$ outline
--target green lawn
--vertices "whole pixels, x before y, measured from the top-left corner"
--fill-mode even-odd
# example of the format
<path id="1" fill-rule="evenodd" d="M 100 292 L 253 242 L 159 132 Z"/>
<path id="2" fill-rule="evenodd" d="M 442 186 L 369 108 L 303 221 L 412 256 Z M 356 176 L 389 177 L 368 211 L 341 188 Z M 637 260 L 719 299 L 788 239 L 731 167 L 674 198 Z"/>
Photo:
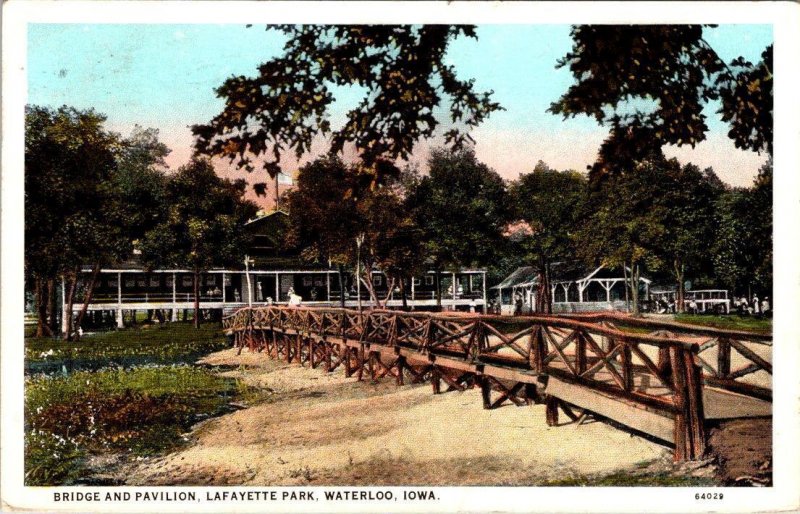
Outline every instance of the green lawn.
<path id="1" fill-rule="evenodd" d="M 683 323 L 706 326 L 723 329 L 747 331 L 761 333 L 772 333 L 772 318 L 760 318 L 752 316 L 739 316 L 738 314 L 722 315 L 707 315 L 675 314 L 675 321 Z"/>
<path id="2" fill-rule="evenodd" d="M 190 322 L 181 322 L 158 325 L 142 325 L 128 329 L 103 332 L 87 335 L 77 342 L 67 342 L 51 338 L 25 338 L 26 365 L 33 370 L 46 370 L 55 365 L 59 366 L 65 363 L 78 368 L 95 368 L 113 364 L 127 366 L 154 363 L 166 364 L 180 362 L 190 363 L 198 356 L 225 348 L 227 344 L 218 323 L 204 323 L 196 330 Z"/>
<path id="3" fill-rule="evenodd" d="M 34 372 L 26 375 L 25 394 L 25 480 L 27 485 L 56 485 L 73 483 L 87 473 L 87 457 L 94 454 L 113 453 L 127 458 L 161 453 L 184 443 L 183 435 L 197 421 L 229 410 L 231 398 L 247 396 L 248 388 L 233 380 L 221 378 L 211 370 L 190 365 L 197 356 L 228 347 L 218 324 L 206 324 L 197 330 L 187 323 L 172 323 L 160 326 L 141 327 L 92 335 L 77 342 L 66 343 L 49 339 L 26 338 L 26 360 L 32 371 L 56 371 L 50 374 Z"/>

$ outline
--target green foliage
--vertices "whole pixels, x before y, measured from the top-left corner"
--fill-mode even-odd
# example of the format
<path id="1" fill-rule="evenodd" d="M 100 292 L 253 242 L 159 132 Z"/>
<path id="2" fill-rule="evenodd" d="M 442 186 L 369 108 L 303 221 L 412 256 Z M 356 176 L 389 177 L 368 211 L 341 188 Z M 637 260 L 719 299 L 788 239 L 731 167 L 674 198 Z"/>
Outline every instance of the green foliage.
<path id="1" fill-rule="evenodd" d="M 359 175 L 356 169 L 347 165 L 334 155 L 319 158 L 301 167 L 298 174 L 296 187 L 287 193 L 287 203 L 290 214 L 290 225 L 286 240 L 289 246 L 302 249 L 303 256 L 310 262 L 325 262 L 330 261 L 340 264 L 351 264 L 355 237 L 361 229 L 364 220 L 359 219 L 357 203 L 363 192 L 369 189 L 369 177 Z"/>
<path id="2" fill-rule="evenodd" d="M 264 157 L 264 167 L 270 176 L 276 176 L 283 153 L 292 150 L 298 157 L 308 152 L 314 138 L 331 133 L 329 111 L 335 100 L 333 90 L 337 87 L 359 87 L 365 90 L 363 98 L 348 114 L 344 126 L 331 134 L 331 152 L 341 152 L 346 144 L 352 144 L 368 167 L 384 159 L 408 158 L 418 140 L 431 137 L 440 122 L 435 115 L 445 97 L 453 127 L 444 134 L 447 143 L 457 147 L 471 139 L 465 131 L 479 124 L 500 106 L 491 100 L 491 92 L 476 93 L 472 80 L 459 80 L 453 67 L 444 63 L 449 42 L 460 36 L 476 37 L 474 27 L 438 25 L 285 25 L 275 27 L 288 37 L 283 55 L 262 64 L 256 77 L 233 76 L 217 89 L 217 95 L 225 100 L 225 109 L 207 124 L 193 126 L 197 151 L 210 155 L 225 156 L 250 171 L 254 169 L 252 157 Z"/>
<path id="3" fill-rule="evenodd" d="M 734 60 L 717 81 L 725 86 L 720 89 L 722 119 L 730 124 L 731 128 L 728 134 L 734 141 L 737 147 L 757 151 L 766 150 L 771 156 L 773 152 L 773 78 L 772 72 L 773 64 L 773 46 L 769 45 L 762 53 L 760 62 L 753 64 L 740 57 Z"/>
<path id="4" fill-rule="evenodd" d="M 632 169 L 636 161 L 660 153 L 663 144 L 694 145 L 704 140 L 708 129 L 702 109 L 708 102 L 722 99 L 721 118 L 731 124 L 730 136 L 738 146 L 756 151 L 766 150 L 772 153 L 772 46 L 764 51 L 762 62 L 755 65 L 738 58 L 729 67 L 703 38 L 703 27 L 695 25 L 638 25 L 634 26 L 580 25 L 572 28 L 573 48 L 559 63 L 557 67 L 568 67 L 576 81 L 559 100 L 551 105 L 550 111 L 567 117 L 585 114 L 610 127 L 610 135 L 601 146 L 597 161 L 591 169 L 594 179 Z"/>
<path id="5" fill-rule="evenodd" d="M 511 238 L 519 247 L 525 262 L 535 263 L 541 267 L 558 260 L 569 259 L 574 256 L 575 250 L 573 234 L 582 214 L 588 193 L 585 177 L 574 171 L 561 172 L 551 169 L 540 160 L 532 172 L 521 176 L 510 186 L 510 195 L 514 209 L 514 217 L 524 223 L 518 230 L 510 234 Z"/>
<path id="6" fill-rule="evenodd" d="M 151 455 L 177 446 L 185 442 L 181 436 L 199 418 L 223 412 L 229 396 L 236 393 L 237 385 L 208 371 L 188 366 L 157 366 L 128 369 L 106 369 L 95 372 L 81 371 L 58 377 L 39 375 L 26 379 L 25 415 L 26 433 L 26 484 L 31 485 L 52 485 L 69 482 L 81 475 L 84 454 L 109 451 L 132 455 Z"/>
<path id="7" fill-rule="evenodd" d="M 759 333 L 772 333 L 772 320 L 767 318 L 763 318 L 752 316 L 726 315 L 708 315 L 676 314 L 675 321 L 688 324 L 708 326 L 722 329 L 748 331 Z"/>
<path id="8" fill-rule="evenodd" d="M 139 326 L 121 331 L 113 331 L 94 334 L 72 342 L 56 340 L 49 338 L 28 338 L 25 342 L 25 363 L 36 369 L 37 365 L 50 363 L 61 364 L 69 359 L 75 367 L 92 368 L 114 364 L 122 366 L 151 363 L 162 364 L 177 362 L 190 362 L 200 355 L 225 348 L 227 344 L 216 323 L 203 323 L 199 330 L 193 329 L 189 323 L 168 323 L 161 325 Z"/>
<path id="9" fill-rule="evenodd" d="M 112 222 L 124 232 L 123 240 L 136 243 L 153 227 L 164 220 L 167 212 L 165 163 L 164 159 L 170 152 L 169 148 L 158 140 L 158 129 L 143 129 L 137 125 L 129 137 L 123 140 L 117 153 L 117 166 L 108 185 L 111 199 L 107 215 Z"/>
<path id="10" fill-rule="evenodd" d="M 142 259 L 148 267 L 190 268 L 194 273 L 194 293 L 195 327 L 199 328 L 200 317 L 199 298 L 199 273 L 216 266 L 233 266 L 241 263 L 248 244 L 249 234 L 241 228 L 257 211 L 256 205 L 242 198 L 247 184 L 244 180 L 230 181 L 219 177 L 209 160 L 195 158 L 167 179 L 165 199 L 168 212 L 163 220 L 146 233 L 141 244 Z"/>
<path id="11" fill-rule="evenodd" d="M 405 204 L 420 230 L 423 251 L 436 267 L 451 267 L 484 266 L 492 262 L 497 251 L 505 245 L 503 232 L 510 217 L 510 204 L 506 187 L 502 179 L 496 172 L 477 160 L 473 150 L 453 152 L 442 149 L 433 149 L 429 159 L 429 174 L 418 179 L 407 195 Z"/>
<path id="12" fill-rule="evenodd" d="M 103 127 L 106 118 L 92 110 L 82 111 L 65 106 L 55 110 L 37 106 L 27 106 L 25 121 L 25 266 L 27 274 L 43 278 L 50 278 L 88 262 L 103 262 L 120 256 L 130 249 L 120 235 L 120 229 L 110 222 L 106 216 L 110 199 L 108 184 L 116 167 L 115 152 L 120 143 L 117 135 L 106 131 Z"/>
<path id="13" fill-rule="evenodd" d="M 751 188 L 730 190 L 721 195 L 716 205 L 718 233 L 712 249 L 714 273 L 727 288 L 743 293 L 758 292 L 762 295 L 771 293 L 773 282 L 772 273 L 773 239 L 772 179 L 773 169 L 771 159 L 761 169 Z"/>
<path id="14" fill-rule="evenodd" d="M 29 486 L 39 486 L 68 483 L 74 480 L 80 476 L 85 453 L 77 444 L 70 440 L 47 431 L 32 430 L 25 432 L 24 440 L 25 450 L 24 454 L 25 464 L 25 484 Z"/>

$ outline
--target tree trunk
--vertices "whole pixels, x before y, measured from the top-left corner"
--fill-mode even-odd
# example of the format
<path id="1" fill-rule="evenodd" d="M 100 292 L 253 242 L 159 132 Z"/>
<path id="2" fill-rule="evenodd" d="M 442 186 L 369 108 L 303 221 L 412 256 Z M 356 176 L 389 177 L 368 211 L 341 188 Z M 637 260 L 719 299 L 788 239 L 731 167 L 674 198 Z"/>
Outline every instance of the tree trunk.
<path id="1" fill-rule="evenodd" d="M 49 324 L 49 331 L 51 335 L 57 333 L 59 328 L 58 325 L 58 316 L 56 300 L 56 280 L 53 278 L 47 280 L 47 320 Z"/>
<path id="2" fill-rule="evenodd" d="M 630 285 L 629 278 L 627 272 L 627 264 L 623 259 L 623 272 L 625 288 L 625 305 L 628 312 L 632 311 L 631 310 L 630 301 Z"/>
<path id="3" fill-rule="evenodd" d="M 540 313 L 548 314 L 552 314 L 552 298 L 549 269 L 549 263 L 545 262 L 540 262 L 540 269 L 538 275 L 538 279 L 539 283 L 537 289 L 537 295 L 535 307 L 536 311 Z"/>
<path id="4" fill-rule="evenodd" d="M 37 277 L 35 280 L 35 290 L 34 295 L 36 304 L 37 318 L 37 328 L 35 334 L 36 337 L 43 337 L 52 335 L 52 332 L 47 323 L 47 306 L 45 300 L 43 281 L 41 278 Z"/>
<path id="5" fill-rule="evenodd" d="M 631 286 L 632 308 L 632 315 L 637 317 L 640 315 L 639 302 L 639 278 L 640 272 L 638 264 L 633 264 L 631 271 Z"/>
<path id="6" fill-rule="evenodd" d="M 200 287 L 200 272 L 196 270 L 194 273 L 193 282 L 194 306 L 194 318 L 193 322 L 195 328 L 200 328 L 200 305 L 199 307 L 200 299 L 199 295 Z"/>
<path id="7" fill-rule="evenodd" d="M 675 299 L 676 307 L 676 312 L 683 313 L 685 312 L 685 297 L 684 276 L 685 276 L 683 263 L 676 259 L 673 264 L 674 268 L 675 277 L 677 281 L 676 300 Z"/>
<path id="8" fill-rule="evenodd" d="M 341 308 L 345 308 L 345 295 L 344 278 L 344 274 L 343 265 L 339 263 L 338 268 L 338 278 L 340 293 L 340 304 Z"/>
<path id="9" fill-rule="evenodd" d="M 70 284 L 66 296 L 66 304 L 65 313 L 66 319 L 64 324 L 65 328 L 64 334 L 62 334 L 63 340 L 67 341 L 70 340 L 73 329 L 72 315 L 73 309 L 74 298 L 77 286 L 78 278 L 78 270 L 76 270 L 68 280 L 64 281 Z"/>
<path id="10" fill-rule="evenodd" d="M 393 290 L 396 283 L 396 279 L 392 278 L 391 280 L 386 283 L 388 287 L 386 296 L 381 304 L 379 302 L 379 308 L 386 308 L 388 302 L 392 295 Z"/>
<path id="11" fill-rule="evenodd" d="M 404 311 L 408 311 L 408 306 L 406 293 L 405 282 L 403 278 L 400 279 L 400 285 L 399 283 L 401 298 L 402 306 L 402 310 Z M 409 280 L 413 280 L 413 276 L 412 278 Z"/>
<path id="12" fill-rule="evenodd" d="M 96 285 L 100 270 L 100 265 L 96 264 L 93 268 L 91 277 L 84 294 L 84 301 L 75 323 L 76 331 L 76 341 L 79 337 L 77 333 L 77 327 L 80 327 L 87 311 L 93 295 L 93 291 Z"/>
<path id="13" fill-rule="evenodd" d="M 364 274 L 362 282 L 367 289 L 370 296 L 372 302 L 375 307 L 381 308 L 381 303 L 374 289 L 374 286 L 372 278 L 372 268 L 371 263 L 364 262 Z"/>

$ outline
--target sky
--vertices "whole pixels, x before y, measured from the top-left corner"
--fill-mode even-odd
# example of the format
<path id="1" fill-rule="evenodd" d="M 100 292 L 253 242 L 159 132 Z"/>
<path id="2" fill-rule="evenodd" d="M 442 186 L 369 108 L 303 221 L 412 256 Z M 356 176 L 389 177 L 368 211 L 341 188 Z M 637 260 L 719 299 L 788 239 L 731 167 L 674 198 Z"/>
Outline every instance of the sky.
<path id="1" fill-rule="evenodd" d="M 135 124 L 159 129 L 161 139 L 173 150 L 166 162 L 174 169 L 190 160 L 192 140 L 190 125 L 207 122 L 225 106 L 213 91 L 232 75 L 255 75 L 259 64 L 281 53 L 284 36 L 261 26 L 184 24 L 32 24 L 28 26 L 28 103 L 55 107 L 66 104 L 81 109 L 92 108 L 108 117 L 106 128 L 128 135 Z M 592 163 L 608 129 L 585 116 L 565 120 L 545 111 L 574 81 L 567 69 L 555 69 L 556 62 L 572 48 L 568 25 L 478 25 L 478 40 L 462 37 L 451 44 L 445 60 L 456 67 L 460 79 L 474 78 L 476 91 L 494 90 L 494 98 L 507 110 L 495 113 L 473 132 L 477 157 L 510 180 L 530 171 L 540 159 L 554 168 L 583 171 Z M 719 106 L 711 103 L 705 112 L 710 129 L 706 141 L 693 148 L 664 147 L 666 154 L 703 167 L 712 166 L 724 181 L 735 186 L 748 186 L 767 156 L 736 149 L 727 135 L 727 128 L 715 112 Z M 729 61 L 740 55 L 751 61 L 758 60 L 763 49 L 773 41 L 772 25 L 727 25 L 705 29 L 704 37 L 723 59 Z M 343 118 L 347 108 L 354 105 L 359 91 L 342 91 L 331 118 L 334 128 Z M 429 147 L 441 144 L 440 139 L 420 144 L 412 159 L 423 166 Z M 244 171 L 224 170 L 221 175 L 247 177 Z M 288 160 L 284 170 L 292 174 L 299 163 Z M 263 177 L 250 177 L 251 182 L 262 181 Z M 322 142 L 313 148 L 324 149 Z"/>

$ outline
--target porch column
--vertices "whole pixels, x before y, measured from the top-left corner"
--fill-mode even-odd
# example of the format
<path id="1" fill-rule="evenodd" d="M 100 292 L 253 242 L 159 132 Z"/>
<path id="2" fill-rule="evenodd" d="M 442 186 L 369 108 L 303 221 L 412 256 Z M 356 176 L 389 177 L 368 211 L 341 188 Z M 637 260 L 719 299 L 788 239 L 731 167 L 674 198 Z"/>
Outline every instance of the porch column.
<path id="1" fill-rule="evenodd" d="M 488 298 L 486 286 L 486 271 L 482 272 L 482 285 L 483 307 L 483 313 L 486 314 L 487 312 L 487 308 Z"/>
<path id="2" fill-rule="evenodd" d="M 275 294 L 274 303 L 275 303 L 279 302 L 280 288 L 280 277 L 278 272 L 275 272 Z"/>
<path id="3" fill-rule="evenodd" d="M 411 284 L 411 297 L 412 303 L 415 299 L 415 279 L 416 278 L 412 277 Z"/>
<path id="4" fill-rule="evenodd" d="M 222 274 L 222 301 L 224 305 L 226 301 L 226 293 L 225 289 L 226 279 L 226 274 L 224 271 Z"/>
<path id="5" fill-rule="evenodd" d="M 457 287 L 456 280 L 456 274 L 452 272 L 452 299 L 453 301 L 452 306 L 452 310 L 456 310 Z"/>
<path id="6" fill-rule="evenodd" d="M 326 274 L 327 286 L 327 301 L 330 302 L 331 300 L 331 282 L 330 277 L 331 273 L 329 269 Z"/>
<path id="7" fill-rule="evenodd" d="M 67 323 L 68 317 L 72 314 L 67 312 L 67 307 L 65 297 L 65 280 L 62 275 L 62 289 L 61 293 L 62 307 L 62 333 L 66 333 L 68 329 L 68 325 Z"/>
<path id="8" fill-rule="evenodd" d="M 178 321 L 177 308 L 176 277 L 176 273 L 172 272 L 172 306 L 171 321 L 176 322 Z"/>
<path id="9" fill-rule="evenodd" d="M 122 276 L 121 272 L 117 272 L 118 286 L 118 298 L 116 316 L 117 328 L 124 328 L 124 324 L 122 306 Z"/>

